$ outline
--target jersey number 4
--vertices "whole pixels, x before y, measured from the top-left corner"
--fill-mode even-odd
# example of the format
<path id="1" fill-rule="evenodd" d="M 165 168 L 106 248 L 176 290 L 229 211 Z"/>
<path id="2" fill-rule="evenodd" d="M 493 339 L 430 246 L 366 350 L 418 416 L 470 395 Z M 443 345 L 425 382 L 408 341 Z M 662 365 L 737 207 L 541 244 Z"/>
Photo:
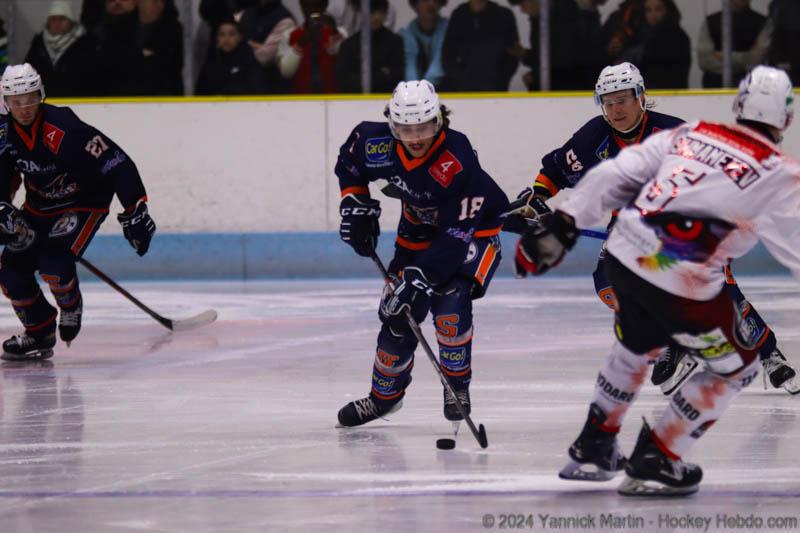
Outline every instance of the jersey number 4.
<path id="1" fill-rule="evenodd" d="M 459 218 L 459 221 L 468 219 L 469 218 L 474 218 L 481 208 L 484 201 L 484 197 L 466 197 L 461 202 L 461 210 Z"/>

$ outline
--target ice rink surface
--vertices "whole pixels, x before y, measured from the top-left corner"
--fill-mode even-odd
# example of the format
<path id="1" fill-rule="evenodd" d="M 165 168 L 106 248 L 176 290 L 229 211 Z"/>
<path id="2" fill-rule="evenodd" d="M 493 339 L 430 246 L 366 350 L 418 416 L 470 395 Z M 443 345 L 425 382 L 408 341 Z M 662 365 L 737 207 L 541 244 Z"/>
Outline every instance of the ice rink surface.
<path id="1" fill-rule="evenodd" d="M 562 481 L 556 475 L 567 459 L 566 450 L 583 425 L 596 374 L 612 341 L 611 315 L 594 296 L 590 279 L 496 280 L 487 297 L 477 302 L 472 393 L 474 420 L 487 426 L 489 448 L 482 451 L 464 426 L 454 451 L 437 451 L 435 441 L 451 431 L 442 414 L 442 389 L 425 355 L 418 350 L 413 382 L 402 410 L 389 419 L 351 430 L 335 429 L 336 413 L 344 403 L 367 394 L 378 324 L 376 309 L 382 283 L 377 279 L 354 281 L 127 283 L 129 290 L 167 316 L 179 318 L 211 308 L 219 310 L 219 322 L 191 332 L 171 334 L 104 285 L 84 282 L 85 327 L 71 349 L 59 344 L 51 365 L 3 365 L 0 403 L 0 532 L 56 532 L 127 531 L 170 532 L 328 531 L 333 532 L 452 532 L 518 529 L 540 531 L 790 531 L 800 527 L 800 397 L 762 388 L 761 378 L 747 389 L 687 457 L 703 466 L 706 476 L 697 495 L 684 499 L 630 499 L 615 493 L 620 479 L 600 484 Z M 741 287 L 777 332 L 780 346 L 794 364 L 800 364 L 800 285 L 788 278 L 743 278 Z M 621 432 L 622 449 L 629 454 L 644 417 L 653 421 L 668 403 L 659 391 L 647 384 Z M 18 332 L 18 324 L 4 300 L 0 328 L 4 337 Z"/>

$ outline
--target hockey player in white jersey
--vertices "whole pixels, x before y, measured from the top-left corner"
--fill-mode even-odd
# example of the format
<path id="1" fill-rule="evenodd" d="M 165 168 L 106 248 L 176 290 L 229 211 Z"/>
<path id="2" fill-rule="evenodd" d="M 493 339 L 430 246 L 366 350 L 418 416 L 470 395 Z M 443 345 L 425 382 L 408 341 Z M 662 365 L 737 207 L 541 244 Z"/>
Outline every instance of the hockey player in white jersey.
<path id="1" fill-rule="evenodd" d="M 723 267 L 729 259 L 744 256 L 760 239 L 777 260 L 800 276 L 800 165 L 784 156 L 776 144 L 792 119 L 793 94 L 790 80 L 784 71 L 759 65 L 742 81 L 733 108 L 738 124 L 694 122 L 655 135 L 591 170 L 557 211 L 521 237 L 517 251 L 519 262 L 530 272 L 540 274 L 557 265 L 578 237 L 580 228 L 591 228 L 611 209 L 622 209 L 606 245 L 611 259 L 606 270 L 619 302 L 615 317 L 615 344 L 598 376 L 587 422 L 568 452 L 572 460 L 559 474 L 566 479 L 607 480 L 624 467 L 627 477 L 618 490 L 625 495 L 688 494 L 698 490 L 702 469 L 681 459 L 723 413 L 735 396 L 758 376 L 758 352 L 741 311 L 724 289 Z M 645 378 L 649 358 L 672 339 L 702 357 L 703 368 L 680 387 L 652 429 L 645 422 L 629 460 L 618 449 L 616 435 Z"/>

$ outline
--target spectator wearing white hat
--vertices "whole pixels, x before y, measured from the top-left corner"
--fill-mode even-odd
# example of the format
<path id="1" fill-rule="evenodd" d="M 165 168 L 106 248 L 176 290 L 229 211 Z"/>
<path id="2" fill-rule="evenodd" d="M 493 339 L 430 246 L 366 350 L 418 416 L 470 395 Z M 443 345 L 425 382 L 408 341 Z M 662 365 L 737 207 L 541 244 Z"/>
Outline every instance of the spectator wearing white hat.
<path id="1" fill-rule="evenodd" d="M 87 33 L 84 27 L 76 19 L 70 1 L 56 0 L 51 3 L 43 30 L 33 38 L 25 60 L 39 72 L 48 91 L 48 96 L 84 96 L 92 94 L 94 65 L 96 60 L 94 40 Z"/>

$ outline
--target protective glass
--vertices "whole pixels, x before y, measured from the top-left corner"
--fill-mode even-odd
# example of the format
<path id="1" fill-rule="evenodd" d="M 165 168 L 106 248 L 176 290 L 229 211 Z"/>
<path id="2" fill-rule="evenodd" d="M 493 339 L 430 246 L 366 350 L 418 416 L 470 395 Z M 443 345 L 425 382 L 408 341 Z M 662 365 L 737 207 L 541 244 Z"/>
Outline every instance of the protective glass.
<path id="1" fill-rule="evenodd" d="M 4 96 L 6 106 L 10 109 L 19 110 L 41 104 L 42 100 L 40 92 L 34 92 L 25 94 Z"/>
<path id="2" fill-rule="evenodd" d="M 613 96 L 609 95 L 603 95 L 600 97 L 601 103 L 604 108 L 607 108 L 613 105 L 624 105 L 628 104 L 634 100 L 635 96 L 628 91 L 625 95 L 617 95 Z"/>
<path id="3" fill-rule="evenodd" d="M 432 120 L 427 122 L 418 124 L 393 124 L 395 133 L 399 140 L 409 142 L 413 142 L 428 139 L 435 136 L 437 132 L 437 120 Z"/>

